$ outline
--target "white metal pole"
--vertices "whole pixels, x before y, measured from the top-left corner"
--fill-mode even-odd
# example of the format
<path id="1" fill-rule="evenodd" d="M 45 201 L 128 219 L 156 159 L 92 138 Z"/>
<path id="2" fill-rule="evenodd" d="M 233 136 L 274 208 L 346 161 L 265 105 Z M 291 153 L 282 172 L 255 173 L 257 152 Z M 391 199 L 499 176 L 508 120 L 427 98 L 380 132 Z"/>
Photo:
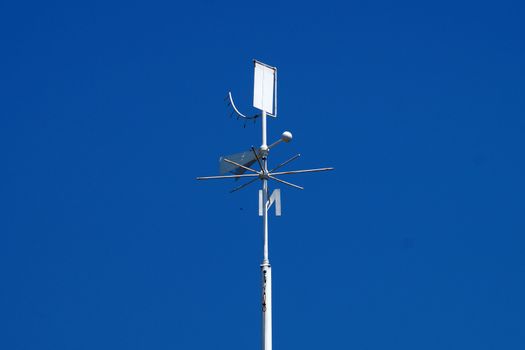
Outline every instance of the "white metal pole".
<path id="1" fill-rule="evenodd" d="M 268 247 L 268 192 L 267 175 L 268 171 L 267 164 L 268 149 L 267 142 L 266 117 L 266 112 L 262 111 L 262 146 L 261 144 L 263 172 L 264 176 L 262 180 L 263 202 L 263 261 L 261 265 L 262 277 L 262 350 L 272 350 L 272 287 L 271 268 L 269 260 Z"/>
<path id="2" fill-rule="evenodd" d="M 262 111 L 262 143 L 261 147 L 264 151 L 267 150 L 267 130 L 266 126 L 267 116 L 265 111 Z"/>

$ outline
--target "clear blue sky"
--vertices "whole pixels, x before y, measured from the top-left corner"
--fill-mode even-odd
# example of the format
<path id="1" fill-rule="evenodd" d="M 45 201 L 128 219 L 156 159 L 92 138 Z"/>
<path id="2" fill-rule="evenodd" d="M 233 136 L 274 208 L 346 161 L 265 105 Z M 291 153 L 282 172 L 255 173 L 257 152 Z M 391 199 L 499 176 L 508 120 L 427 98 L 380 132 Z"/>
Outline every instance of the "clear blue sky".
<path id="1" fill-rule="evenodd" d="M 292 168 L 336 166 L 336 172 L 296 176 L 293 181 L 306 187 L 305 192 L 282 187 L 283 217 L 271 217 L 270 250 L 274 280 L 274 349 L 416 349 L 525 349 L 525 40 L 525 6 L 522 1 L 444 1 L 264 2 L 4 1 L 0 5 L 0 349 L 29 349 L 258 349 L 260 345 L 259 264 L 261 260 L 261 233 L 256 186 L 230 195 L 234 182 L 196 182 L 194 177 L 218 173 L 218 156 L 260 145 L 260 124 L 245 126 L 229 117 L 223 98 L 232 89 L 242 110 L 250 111 L 253 57 L 279 68 L 279 119 L 268 121 L 271 141 L 285 129 L 294 132 L 294 141 L 271 154 L 273 164 L 300 152 L 302 156 Z"/>

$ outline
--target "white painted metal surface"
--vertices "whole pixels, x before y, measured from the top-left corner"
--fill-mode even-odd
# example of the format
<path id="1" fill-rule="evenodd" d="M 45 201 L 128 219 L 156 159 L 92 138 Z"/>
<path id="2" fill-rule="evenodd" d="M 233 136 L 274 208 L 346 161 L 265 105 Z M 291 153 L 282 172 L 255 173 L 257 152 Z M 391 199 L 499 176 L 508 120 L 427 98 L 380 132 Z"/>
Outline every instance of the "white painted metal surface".
<path id="1" fill-rule="evenodd" d="M 253 106 L 258 109 L 272 116 L 276 116 L 276 68 L 269 66 L 255 60 L 254 77 L 254 83 Z"/>
<path id="2" fill-rule="evenodd" d="M 266 152 L 268 150 L 267 143 L 267 127 L 266 129 L 267 123 L 267 118 L 265 110 L 264 112 L 263 110 L 261 119 L 262 129 L 262 139 L 261 150 L 262 152 Z"/>
<path id="3" fill-rule="evenodd" d="M 268 262 L 268 264 L 261 264 L 262 276 L 262 340 L 263 344 L 262 345 L 263 350 L 272 350 L 272 280 L 271 267 Z"/>
<path id="4" fill-rule="evenodd" d="M 277 216 L 281 216 L 281 202 L 280 189 L 275 189 L 269 197 L 267 206 L 269 210 L 274 203 L 275 203 L 275 215 Z M 259 189 L 259 216 L 263 216 L 263 191 Z"/>
<path id="5" fill-rule="evenodd" d="M 261 265 L 262 281 L 262 298 L 261 302 L 262 314 L 262 342 L 262 350 L 272 350 L 272 289 L 271 268 L 269 258 L 268 225 L 268 188 L 267 179 L 263 177 L 262 181 L 263 203 L 263 261 Z M 264 174 L 268 173 L 267 164 L 267 152 L 264 152 L 262 158 L 262 165 Z M 264 138 L 261 148 L 266 145 Z M 263 135 L 266 135 L 266 130 L 263 130 Z"/>

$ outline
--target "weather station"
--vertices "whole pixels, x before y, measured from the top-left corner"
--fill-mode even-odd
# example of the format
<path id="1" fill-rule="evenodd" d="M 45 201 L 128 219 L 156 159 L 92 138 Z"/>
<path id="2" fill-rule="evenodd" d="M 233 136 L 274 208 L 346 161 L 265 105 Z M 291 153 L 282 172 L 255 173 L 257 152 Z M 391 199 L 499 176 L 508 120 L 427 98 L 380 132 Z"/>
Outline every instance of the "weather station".
<path id="1" fill-rule="evenodd" d="M 261 299 L 262 321 L 262 350 L 272 350 L 272 277 L 269 257 L 268 234 L 268 211 L 274 204 L 276 216 L 281 216 L 281 189 L 275 189 L 269 194 L 268 182 L 273 181 L 302 191 L 304 188 L 296 184 L 284 180 L 280 177 L 295 174 L 321 172 L 335 170 L 331 167 L 299 170 L 277 171 L 300 157 L 298 154 L 270 169 L 268 162 L 270 151 L 280 144 L 291 142 L 293 137 L 291 131 L 284 131 L 279 139 L 269 145 L 267 143 L 267 116 L 277 118 L 277 69 L 254 59 L 254 77 L 253 106 L 261 112 L 251 116 L 247 116 L 239 111 L 234 102 L 231 92 L 228 93 L 227 99 L 234 115 L 243 120 L 254 120 L 260 118 L 262 127 L 262 141 L 259 148 L 252 147 L 247 151 L 220 157 L 219 162 L 220 175 L 213 176 L 197 177 L 197 180 L 236 179 L 247 179 L 248 181 L 234 188 L 229 192 L 236 192 L 260 180 L 262 187 L 259 191 L 259 214 L 262 218 L 263 238 L 263 257 L 261 265 L 261 274 L 262 292 Z"/>

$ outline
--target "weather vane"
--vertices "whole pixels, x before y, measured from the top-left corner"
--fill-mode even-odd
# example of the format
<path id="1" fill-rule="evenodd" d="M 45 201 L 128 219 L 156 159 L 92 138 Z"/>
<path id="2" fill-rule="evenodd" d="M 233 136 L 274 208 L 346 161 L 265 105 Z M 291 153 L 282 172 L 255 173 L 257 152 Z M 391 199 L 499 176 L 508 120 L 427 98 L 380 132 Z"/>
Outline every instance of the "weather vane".
<path id="1" fill-rule="evenodd" d="M 286 143 L 292 141 L 292 134 L 288 131 L 283 132 L 280 139 L 267 146 L 267 116 L 277 117 L 277 69 L 254 59 L 254 83 L 253 106 L 262 112 L 250 117 L 241 113 L 234 104 L 231 92 L 228 93 L 229 104 L 232 108 L 238 119 L 254 120 L 260 117 L 262 122 L 262 145 L 256 150 L 252 145 L 251 150 L 227 156 L 220 157 L 220 176 L 197 177 L 198 180 L 251 178 L 249 181 L 231 190 L 231 193 L 246 187 L 258 180 L 262 181 L 262 190 L 259 190 L 259 214 L 263 220 L 263 260 L 261 265 L 262 279 L 262 350 L 272 350 L 272 287 L 271 268 L 268 251 L 268 210 L 275 203 L 276 216 L 281 216 L 281 202 L 280 189 L 275 189 L 269 196 L 268 185 L 268 180 L 272 180 L 303 191 L 303 187 L 281 179 L 277 176 L 334 170 L 332 167 L 300 170 L 284 171 L 276 171 L 296 159 L 301 155 L 299 153 L 268 171 L 268 157 L 270 150 L 282 142 Z M 258 171 L 252 167 L 256 162 L 258 166 Z"/>

